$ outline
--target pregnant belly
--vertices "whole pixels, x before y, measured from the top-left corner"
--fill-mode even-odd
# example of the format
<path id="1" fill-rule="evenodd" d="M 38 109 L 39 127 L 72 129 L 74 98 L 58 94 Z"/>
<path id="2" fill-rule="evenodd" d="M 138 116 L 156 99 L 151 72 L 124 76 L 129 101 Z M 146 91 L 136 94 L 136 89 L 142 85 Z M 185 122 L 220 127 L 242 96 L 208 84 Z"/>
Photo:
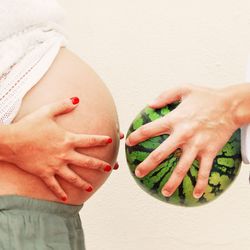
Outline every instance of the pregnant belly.
<path id="1" fill-rule="evenodd" d="M 75 96 L 79 97 L 80 102 L 77 108 L 73 112 L 56 117 L 56 122 L 61 126 L 69 131 L 77 133 L 107 135 L 112 137 L 113 143 L 105 147 L 98 147 L 86 149 L 80 148 L 75 149 L 79 152 L 104 160 L 113 165 L 115 164 L 119 146 L 119 128 L 116 110 L 112 97 L 106 87 L 101 80 L 92 69 L 70 51 L 66 49 L 61 49 L 58 55 L 50 68 L 46 74 L 25 96 L 19 111 L 13 122 L 16 122 L 26 115 L 30 113 L 43 105 L 65 98 L 69 98 Z M 4 162 L 0 162 L 0 195 L 9 194 L 18 194 L 40 199 L 51 200 L 61 202 L 47 187 L 40 178 L 23 171 L 14 165 Z M 67 203 L 72 204 L 80 204 L 86 201 L 106 180 L 110 173 L 87 169 L 72 165 L 69 166 L 84 179 L 93 185 L 94 190 L 90 193 L 76 188 L 59 177 L 57 177 L 61 185 L 68 195 Z M 30 132 L 35 134 L 35 131 Z"/>

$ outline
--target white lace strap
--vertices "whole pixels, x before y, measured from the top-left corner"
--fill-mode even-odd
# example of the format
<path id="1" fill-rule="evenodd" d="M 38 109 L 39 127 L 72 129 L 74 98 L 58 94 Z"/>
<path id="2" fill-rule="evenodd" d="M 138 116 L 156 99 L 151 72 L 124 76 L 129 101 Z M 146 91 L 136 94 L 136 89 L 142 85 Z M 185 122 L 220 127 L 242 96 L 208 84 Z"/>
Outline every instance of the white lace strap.
<path id="1" fill-rule="evenodd" d="M 64 41 L 64 37 L 59 35 L 56 37 L 54 37 L 42 43 L 37 46 L 29 53 L 16 65 L 13 68 L 9 73 L 7 78 L 0 85 L 0 122 L 4 124 L 9 124 L 13 120 L 17 113 L 21 104 L 22 99 L 25 95 L 42 77 L 46 72 L 52 63 Z"/>

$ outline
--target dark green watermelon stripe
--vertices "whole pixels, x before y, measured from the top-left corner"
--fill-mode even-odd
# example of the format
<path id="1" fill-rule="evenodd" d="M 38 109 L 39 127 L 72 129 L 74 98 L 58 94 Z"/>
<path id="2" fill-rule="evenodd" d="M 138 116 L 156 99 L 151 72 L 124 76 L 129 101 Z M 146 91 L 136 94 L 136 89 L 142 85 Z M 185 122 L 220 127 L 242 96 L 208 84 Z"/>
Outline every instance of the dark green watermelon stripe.
<path id="1" fill-rule="evenodd" d="M 190 179 L 193 187 L 195 187 L 196 183 L 196 178 L 191 174 L 190 169 L 187 173 L 187 175 Z"/>
<path id="2" fill-rule="evenodd" d="M 236 130 L 227 143 L 217 155 L 214 160 L 209 179 L 208 185 L 205 193 L 199 200 L 192 198 L 192 191 L 196 184 L 199 168 L 199 162 L 195 160 L 180 186 L 179 186 L 171 197 L 164 197 L 161 193 L 161 189 L 170 177 L 177 163 L 181 153 L 173 153 L 154 170 L 145 177 L 141 179 L 137 178 L 134 174 L 134 171 L 137 165 L 147 158 L 149 154 L 157 148 L 161 143 L 167 139 L 168 135 L 154 137 L 133 147 L 126 147 L 126 155 L 128 159 L 127 161 L 136 180 L 140 184 L 143 189 L 159 199 L 173 204 L 187 206 L 193 206 L 203 204 L 214 199 L 228 187 L 238 174 L 241 162 L 240 149 L 240 130 Z M 132 133 L 137 128 L 162 117 L 166 115 L 179 105 L 178 101 L 177 103 L 168 105 L 161 109 L 154 110 L 147 107 L 137 116 L 138 122 L 134 121 L 130 127 L 128 134 Z"/>

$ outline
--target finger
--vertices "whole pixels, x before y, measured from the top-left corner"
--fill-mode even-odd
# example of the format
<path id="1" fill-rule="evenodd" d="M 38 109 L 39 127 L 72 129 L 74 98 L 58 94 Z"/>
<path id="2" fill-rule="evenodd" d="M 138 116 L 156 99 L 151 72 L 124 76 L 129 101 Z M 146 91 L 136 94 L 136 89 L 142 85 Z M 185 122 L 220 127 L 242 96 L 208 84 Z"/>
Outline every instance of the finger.
<path id="1" fill-rule="evenodd" d="M 56 174 L 61 177 L 68 182 L 74 186 L 84 190 L 88 192 L 91 192 L 93 189 L 93 187 L 88 183 L 84 180 L 67 166 L 63 167 L 62 167 L 58 173 Z"/>
<path id="2" fill-rule="evenodd" d="M 112 143 L 112 138 L 108 136 L 99 135 L 95 135 L 77 134 L 72 133 L 68 132 L 70 133 L 72 143 L 74 147 L 78 147 L 83 148 L 99 146 L 104 146 L 108 144 Z"/>
<path id="3" fill-rule="evenodd" d="M 138 165 L 135 171 L 136 176 L 140 178 L 145 176 L 159 165 L 163 161 L 173 152 L 178 148 L 179 144 L 179 138 L 173 134 L 171 134 L 160 146 L 151 153 L 150 154 L 143 162 Z"/>
<path id="4" fill-rule="evenodd" d="M 162 134 L 169 134 L 170 132 L 171 123 L 170 119 L 170 115 L 167 115 L 167 116 L 160 118 L 152 122 L 146 124 L 139 128 L 135 131 L 130 134 L 126 140 L 126 144 L 129 146 L 133 146 L 152 137 Z"/>
<path id="5" fill-rule="evenodd" d="M 68 113 L 74 109 L 75 109 L 77 105 L 79 102 L 79 98 L 75 97 L 71 97 L 73 98 L 62 99 L 64 100 L 59 101 L 46 105 L 46 107 L 45 108 L 51 118 L 55 117 L 55 116 L 63 114 Z"/>
<path id="6" fill-rule="evenodd" d="M 109 164 L 106 162 L 93 157 L 88 156 L 75 151 L 71 153 L 70 158 L 67 162 L 80 167 L 84 167 L 90 169 L 102 170 L 106 172 L 110 172 L 112 168 L 111 168 L 110 164 Z"/>
<path id="7" fill-rule="evenodd" d="M 59 183 L 56 178 L 52 175 L 53 176 L 45 176 L 41 177 L 42 179 L 48 187 L 57 197 L 63 201 L 66 201 L 67 199 L 67 195 L 64 191 Z"/>
<path id="8" fill-rule="evenodd" d="M 208 181 L 211 169 L 213 162 L 213 157 L 209 156 L 207 156 L 201 158 L 199 170 L 196 185 L 194 189 L 193 196 L 198 199 L 199 198 L 202 196 L 205 191 L 208 184 Z"/>
<path id="9" fill-rule="evenodd" d="M 149 104 L 149 107 L 154 108 L 160 108 L 165 106 L 173 102 L 181 99 L 183 95 L 184 95 L 189 91 L 190 87 L 191 86 L 184 85 L 182 86 L 174 87 L 164 92 L 160 95 L 154 100 Z"/>
<path id="10" fill-rule="evenodd" d="M 182 154 L 175 168 L 168 181 L 164 186 L 162 190 L 162 194 L 165 196 L 170 196 L 174 193 L 177 188 L 181 183 L 196 157 L 197 153 L 197 149 L 193 149 L 189 148 L 191 149 L 186 149 Z"/>
<path id="11" fill-rule="evenodd" d="M 124 133 L 122 132 L 120 132 L 120 140 L 124 138 Z"/>

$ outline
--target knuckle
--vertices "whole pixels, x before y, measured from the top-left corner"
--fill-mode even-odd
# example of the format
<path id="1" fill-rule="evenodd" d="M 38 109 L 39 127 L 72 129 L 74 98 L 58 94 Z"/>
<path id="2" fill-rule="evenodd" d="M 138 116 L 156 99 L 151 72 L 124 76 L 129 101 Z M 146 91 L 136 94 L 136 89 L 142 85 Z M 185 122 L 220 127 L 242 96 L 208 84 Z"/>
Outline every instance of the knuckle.
<path id="1" fill-rule="evenodd" d="M 161 162 L 163 159 L 163 152 L 159 150 L 154 152 L 151 154 L 151 157 L 152 161 L 156 162 L 157 163 Z"/>
<path id="2" fill-rule="evenodd" d="M 93 159 L 89 158 L 88 157 L 85 161 L 85 165 L 89 167 L 93 167 L 95 164 Z"/>
<path id="3" fill-rule="evenodd" d="M 170 117 L 169 116 L 165 116 L 162 120 L 161 124 L 160 125 L 161 129 L 164 130 L 171 130 L 171 125 L 169 119 L 170 121 Z"/>
<path id="4" fill-rule="evenodd" d="M 197 152 L 198 150 L 199 152 L 202 147 L 203 143 L 199 141 L 194 141 L 192 144 L 191 149 L 192 147 L 193 151 L 196 151 Z"/>
<path id="5" fill-rule="evenodd" d="M 51 190 L 56 191 L 57 190 L 57 186 L 55 184 L 49 183 L 48 186 Z"/>
<path id="6" fill-rule="evenodd" d="M 59 173 L 61 169 L 59 166 L 54 166 L 54 168 L 53 169 L 55 174 Z"/>
<path id="7" fill-rule="evenodd" d="M 67 155 L 66 150 L 62 150 L 59 154 L 58 157 L 59 161 L 66 159 Z"/>
<path id="8" fill-rule="evenodd" d="M 205 150 L 205 154 L 209 157 L 214 157 L 217 153 L 216 149 L 214 149 L 216 148 L 212 146 L 208 146 Z"/>
<path id="9" fill-rule="evenodd" d="M 184 123 L 183 125 L 182 123 L 180 130 L 179 128 L 180 136 L 183 138 L 187 139 L 191 138 L 194 134 L 195 128 L 192 124 L 188 123 Z"/>
<path id="10" fill-rule="evenodd" d="M 66 133 L 66 134 L 63 141 L 64 142 L 64 146 L 67 148 L 73 146 L 75 142 L 75 138 L 73 134 L 69 133 Z"/>
<path id="11" fill-rule="evenodd" d="M 57 161 L 54 163 L 54 167 L 52 168 L 58 168 L 60 164 L 65 164 L 63 163 L 67 162 L 70 157 L 68 151 L 69 150 L 64 148 L 60 153 L 58 153 Z"/>
<path id="12" fill-rule="evenodd" d="M 42 179 L 44 179 L 44 174 L 45 176 L 44 171 L 43 169 L 37 169 L 36 173 L 35 174 Z"/>
<path id="13" fill-rule="evenodd" d="M 148 134 L 148 130 L 147 127 L 143 126 L 141 127 L 139 133 L 140 131 L 140 135 L 145 136 L 149 135 Z"/>
<path id="14" fill-rule="evenodd" d="M 42 173 L 39 175 L 42 180 L 47 183 L 48 183 L 50 179 L 48 175 L 44 173 Z"/>
<path id="15" fill-rule="evenodd" d="M 58 105 L 58 107 L 60 107 L 62 109 L 66 109 L 70 106 L 69 105 L 68 101 L 62 100 L 64 101 L 62 101 L 56 105 Z"/>
<path id="16" fill-rule="evenodd" d="M 42 171 L 39 176 L 41 176 L 39 177 L 47 183 L 50 182 L 51 178 L 51 177 L 53 174 L 51 170 L 52 169 L 47 169 L 43 171 Z"/>
<path id="17" fill-rule="evenodd" d="M 91 138 L 88 138 L 88 144 L 91 145 L 95 145 L 97 143 L 97 139 L 93 137 L 89 137 Z"/>
<path id="18" fill-rule="evenodd" d="M 68 179 L 69 182 L 73 184 L 77 184 L 78 182 L 78 178 L 75 176 L 69 176 Z"/>
<path id="19" fill-rule="evenodd" d="M 198 178 L 200 181 L 205 182 L 206 181 L 207 182 L 208 181 L 209 173 L 210 172 L 201 172 L 200 174 L 199 172 Z"/>
<path id="20" fill-rule="evenodd" d="M 83 189 L 84 188 L 86 187 L 85 183 L 83 182 L 79 182 L 78 187 Z"/>
<path id="21" fill-rule="evenodd" d="M 180 167 L 175 169 L 175 173 L 177 176 L 177 177 L 181 178 L 185 176 L 185 174 L 186 174 L 184 169 Z"/>
<path id="22" fill-rule="evenodd" d="M 182 125 L 180 126 L 176 126 L 176 129 L 175 127 L 173 135 L 176 141 L 177 141 L 181 144 L 185 143 L 190 140 L 190 139 L 193 135 L 192 129 L 188 128 L 187 127 L 186 125 Z"/>
<path id="23" fill-rule="evenodd" d="M 59 172 L 61 168 L 60 166 L 63 160 L 61 158 L 59 161 L 49 164 L 48 167 L 47 171 L 51 174 L 57 173 Z"/>
<path id="24" fill-rule="evenodd" d="M 185 141 L 186 142 L 190 137 L 190 136 L 189 132 L 186 133 L 182 132 L 179 137 L 181 141 Z"/>

